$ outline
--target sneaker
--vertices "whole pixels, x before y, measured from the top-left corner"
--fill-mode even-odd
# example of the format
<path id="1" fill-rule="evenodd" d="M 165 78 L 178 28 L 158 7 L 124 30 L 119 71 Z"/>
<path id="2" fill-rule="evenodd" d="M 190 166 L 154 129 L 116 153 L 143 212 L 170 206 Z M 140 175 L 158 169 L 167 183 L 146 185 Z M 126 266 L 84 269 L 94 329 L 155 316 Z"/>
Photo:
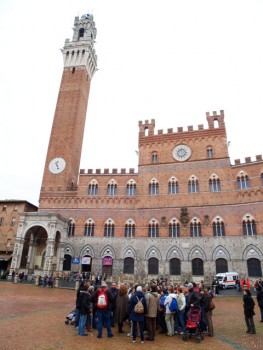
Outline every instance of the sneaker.
<path id="1" fill-rule="evenodd" d="M 132 333 L 128 333 L 127 336 L 131 337 L 132 335 Z"/>
<path id="2" fill-rule="evenodd" d="M 131 341 L 134 343 L 137 341 L 133 340 Z"/>
<path id="3" fill-rule="evenodd" d="M 184 335 L 184 332 L 180 332 L 180 335 Z"/>
<path id="4" fill-rule="evenodd" d="M 141 341 L 141 344 L 144 344 L 144 341 Z"/>
<path id="5" fill-rule="evenodd" d="M 109 335 L 107 336 L 109 337 L 113 337 L 115 335 L 111 334 Z"/>

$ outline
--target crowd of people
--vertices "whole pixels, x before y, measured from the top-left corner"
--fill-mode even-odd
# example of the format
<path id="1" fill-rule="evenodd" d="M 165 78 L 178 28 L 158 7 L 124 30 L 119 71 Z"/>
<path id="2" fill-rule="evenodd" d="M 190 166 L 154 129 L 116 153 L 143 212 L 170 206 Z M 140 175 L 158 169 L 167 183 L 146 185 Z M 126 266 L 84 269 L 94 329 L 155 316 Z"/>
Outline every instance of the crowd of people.
<path id="1" fill-rule="evenodd" d="M 148 341 L 154 341 L 158 332 L 166 334 L 167 336 L 184 335 L 186 331 L 186 327 L 187 315 L 192 308 L 198 308 L 201 312 L 200 328 L 203 335 L 214 337 L 211 303 L 213 296 L 213 292 L 204 286 L 204 283 L 197 284 L 193 282 L 182 286 L 175 286 L 164 283 L 159 284 L 157 281 L 153 281 L 143 287 L 136 284 L 132 286 L 128 284 L 123 283 L 118 286 L 115 282 L 108 288 L 106 281 L 102 280 L 100 285 L 92 285 L 92 283 L 84 280 L 80 284 L 77 294 L 76 301 L 76 315 L 75 326 L 80 336 L 87 336 L 89 331 L 97 328 L 97 337 L 101 339 L 104 326 L 108 337 L 113 337 L 112 327 L 118 327 L 118 333 L 124 333 L 123 326 L 126 322 L 130 327 L 130 331 L 128 334 L 134 343 L 139 336 L 141 342 Z"/>

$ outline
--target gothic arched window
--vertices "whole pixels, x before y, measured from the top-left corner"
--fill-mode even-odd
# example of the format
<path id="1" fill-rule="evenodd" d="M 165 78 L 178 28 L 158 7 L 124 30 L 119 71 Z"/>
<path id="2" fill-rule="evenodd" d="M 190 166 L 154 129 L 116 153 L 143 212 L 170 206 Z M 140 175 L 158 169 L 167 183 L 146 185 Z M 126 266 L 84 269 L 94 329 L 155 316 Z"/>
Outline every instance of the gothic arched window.
<path id="1" fill-rule="evenodd" d="M 125 222 L 125 237 L 135 237 L 135 224 L 133 220 L 131 219 L 130 219 Z"/>
<path id="2" fill-rule="evenodd" d="M 126 188 L 126 195 L 129 196 L 135 196 L 136 194 L 136 182 L 133 180 L 131 180 L 127 183 Z"/>
<path id="3" fill-rule="evenodd" d="M 169 237 L 174 237 L 172 238 L 180 237 L 180 225 L 176 218 L 172 219 L 169 223 Z"/>
<path id="4" fill-rule="evenodd" d="M 213 236 L 218 237 L 225 236 L 225 228 L 223 220 L 219 217 L 216 217 L 213 221 Z"/>
<path id="5" fill-rule="evenodd" d="M 219 177 L 215 174 L 214 174 L 210 177 L 209 182 L 209 187 L 211 192 L 220 192 L 221 190 L 221 186 Z"/>
<path id="6" fill-rule="evenodd" d="M 79 38 L 78 39 L 82 37 L 84 37 L 84 28 L 80 28 L 79 31 Z"/>
<path id="7" fill-rule="evenodd" d="M 104 227 L 104 236 L 107 237 L 114 237 L 115 225 L 113 221 L 114 220 L 108 219 L 105 224 Z"/>
<path id="8" fill-rule="evenodd" d="M 73 219 L 69 219 L 68 224 L 68 237 L 73 236 L 74 236 L 75 230 L 75 223 Z"/>
<path id="9" fill-rule="evenodd" d="M 179 187 L 177 179 L 175 177 L 171 177 L 168 184 L 168 193 L 171 194 L 175 194 L 179 193 Z"/>
<path id="10" fill-rule="evenodd" d="M 193 175 L 189 178 L 188 183 L 188 192 L 191 193 L 198 193 L 199 191 L 199 184 L 197 179 L 196 176 Z"/>
<path id="11" fill-rule="evenodd" d="M 159 237 L 159 226 L 158 222 L 154 219 L 153 219 L 149 222 L 148 227 L 148 237 L 154 238 Z"/>
<path id="12" fill-rule="evenodd" d="M 85 224 L 84 232 L 84 236 L 90 237 L 94 236 L 94 223 L 93 219 L 88 219 L 86 223 Z"/>
<path id="13" fill-rule="evenodd" d="M 208 147 L 207 150 L 207 158 L 213 158 L 213 149 L 210 147 Z"/>
<path id="14" fill-rule="evenodd" d="M 159 193 L 159 185 L 157 180 L 156 179 L 152 179 L 150 182 L 149 187 L 149 194 L 152 195 L 158 195 Z"/>
<path id="15" fill-rule="evenodd" d="M 249 214 L 248 214 L 244 216 L 242 222 L 243 231 L 243 235 L 247 236 L 251 235 L 255 235 L 257 234 L 256 227 L 256 223 L 254 218 Z"/>
<path id="16" fill-rule="evenodd" d="M 117 195 L 117 184 L 115 180 L 111 180 L 108 184 L 107 190 L 107 194 L 110 196 L 114 196 Z"/>
<path id="17" fill-rule="evenodd" d="M 190 223 L 190 237 L 201 237 L 202 235 L 201 224 L 199 219 L 195 218 L 193 218 Z"/>
<path id="18" fill-rule="evenodd" d="M 99 194 L 98 193 L 98 182 L 96 180 L 92 180 L 89 184 L 88 189 L 88 195 L 92 195 L 91 196 Z"/>
<path id="19" fill-rule="evenodd" d="M 238 189 L 246 189 L 250 188 L 250 183 L 248 175 L 243 171 L 240 171 L 237 177 L 237 183 Z"/>
<path id="20" fill-rule="evenodd" d="M 157 163 L 158 161 L 158 155 L 155 151 L 152 155 L 152 163 Z"/>

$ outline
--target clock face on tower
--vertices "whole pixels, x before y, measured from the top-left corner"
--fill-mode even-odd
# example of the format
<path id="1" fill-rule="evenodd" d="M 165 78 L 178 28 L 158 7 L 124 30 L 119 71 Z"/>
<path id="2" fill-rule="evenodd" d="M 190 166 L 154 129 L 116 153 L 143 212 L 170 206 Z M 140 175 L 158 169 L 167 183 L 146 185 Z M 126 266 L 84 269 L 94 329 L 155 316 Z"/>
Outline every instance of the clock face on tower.
<path id="1" fill-rule="evenodd" d="M 178 161 L 184 161 L 190 158 L 191 154 L 191 148 L 189 146 L 182 144 L 180 145 L 178 145 L 173 149 L 172 154 L 173 158 Z"/>
<path id="2" fill-rule="evenodd" d="M 53 159 L 52 159 L 49 164 L 49 171 L 54 174 L 58 174 L 62 172 L 65 169 L 66 165 L 66 161 L 62 158 L 58 157 Z"/>

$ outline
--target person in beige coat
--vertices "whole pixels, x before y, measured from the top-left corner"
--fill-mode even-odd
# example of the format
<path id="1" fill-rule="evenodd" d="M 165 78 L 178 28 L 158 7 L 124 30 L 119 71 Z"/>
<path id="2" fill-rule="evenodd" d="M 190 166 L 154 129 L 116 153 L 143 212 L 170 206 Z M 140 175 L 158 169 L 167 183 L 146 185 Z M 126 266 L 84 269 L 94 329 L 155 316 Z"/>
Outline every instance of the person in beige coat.
<path id="1" fill-rule="evenodd" d="M 146 294 L 146 299 L 147 309 L 146 320 L 148 336 L 148 337 L 144 339 L 148 341 L 153 341 L 155 340 L 156 330 L 156 322 L 158 309 L 159 305 L 159 301 L 160 295 L 158 294 L 156 285 L 152 284 L 150 287 L 150 291 Z"/>

